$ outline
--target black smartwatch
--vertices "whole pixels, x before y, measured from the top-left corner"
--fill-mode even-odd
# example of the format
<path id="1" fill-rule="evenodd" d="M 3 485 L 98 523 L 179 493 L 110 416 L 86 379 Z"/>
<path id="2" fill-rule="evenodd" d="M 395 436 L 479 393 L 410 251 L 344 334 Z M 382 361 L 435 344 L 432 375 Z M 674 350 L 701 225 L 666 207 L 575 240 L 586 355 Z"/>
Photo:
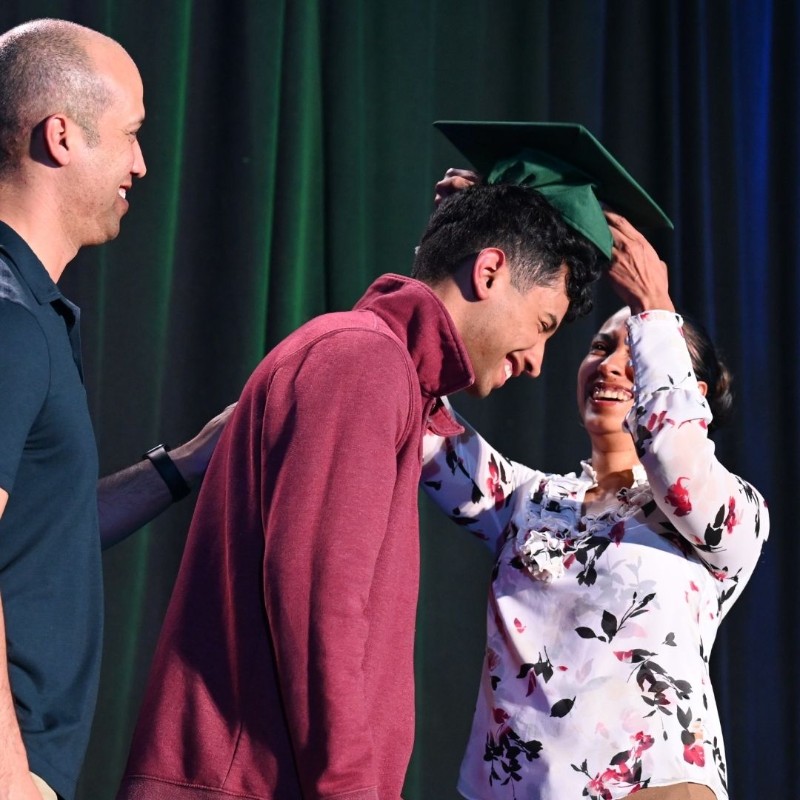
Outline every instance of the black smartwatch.
<path id="1" fill-rule="evenodd" d="M 169 447 L 164 444 L 159 444 L 146 452 L 143 456 L 151 462 L 167 486 L 174 502 L 179 501 L 190 493 L 191 489 L 168 454 Z"/>

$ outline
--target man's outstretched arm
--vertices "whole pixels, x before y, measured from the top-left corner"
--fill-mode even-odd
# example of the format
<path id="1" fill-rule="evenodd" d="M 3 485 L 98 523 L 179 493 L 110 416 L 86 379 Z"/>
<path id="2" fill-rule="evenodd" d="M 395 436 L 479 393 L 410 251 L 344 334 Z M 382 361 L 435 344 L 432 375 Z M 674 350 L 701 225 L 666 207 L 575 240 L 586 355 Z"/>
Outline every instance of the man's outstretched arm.
<path id="1" fill-rule="evenodd" d="M 124 539 L 160 514 L 176 500 L 172 490 L 151 459 L 144 458 L 135 464 L 101 479 L 98 483 L 98 513 L 102 548 L 106 549 Z M 177 470 L 178 482 L 183 482 L 190 488 L 195 488 L 201 481 L 215 446 L 234 407 L 233 403 L 211 420 L 189 441 L 169 451 L 168 458 Z"/>

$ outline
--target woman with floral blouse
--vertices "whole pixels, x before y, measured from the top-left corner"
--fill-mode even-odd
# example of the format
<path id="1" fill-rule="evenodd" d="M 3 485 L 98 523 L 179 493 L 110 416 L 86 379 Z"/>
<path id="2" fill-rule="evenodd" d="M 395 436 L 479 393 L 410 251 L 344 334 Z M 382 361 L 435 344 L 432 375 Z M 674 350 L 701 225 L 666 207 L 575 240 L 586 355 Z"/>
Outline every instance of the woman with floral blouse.
<path id="1" fill-rule="evenodd" d="M 554 475 L 508 461 L 471 429 L 455 439 L 426 436 L 423 485 L 430 498 L 497 553 L 489 597 L 486 655 L 472 728 L 460 775 L 459 790 L 466 798 L 515 798 L 519 800 L 610 800 L 635 794 L 637 798 L 728 798 L 721 728 L 707 663 L 719 624 L 752 574 L 768 531 L 767 505 L 755 488 L 720 465 L 707 431 L 730 407 L 728 375 L 703 333 L 681 321 L 669 298 L 665 266 L 642 236 L 622 218 L 608 214 L 615 245 L 609 277 L 628 307 L 614 314 L 595 335 L 576 377 L 579 412 L 591 442 L 591 458 L 578 474 Z"/>

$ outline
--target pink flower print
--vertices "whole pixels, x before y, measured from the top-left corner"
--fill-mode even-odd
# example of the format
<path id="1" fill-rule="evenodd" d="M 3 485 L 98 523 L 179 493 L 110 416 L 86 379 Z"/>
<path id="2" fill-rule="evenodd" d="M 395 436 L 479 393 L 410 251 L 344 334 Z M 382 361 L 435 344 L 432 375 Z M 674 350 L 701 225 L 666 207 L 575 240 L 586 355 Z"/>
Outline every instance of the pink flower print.
<path id="1" fill-rule="evenodd" d="M 505 498 L 500 478 L 498 466 L 493 455 L 488 465 L 490 474 L 486 481 L 489 494 L 495 500 L 495 510 L 499 510 L 502 508 Z"/>
<path id="2" fill-rule="evenodd" d="M 486 654 L 487 662 L 487 666 L 490 672 L 494 671 L 500 663 L 500 658 L 498 654 L 491 648 L 487 648 Z"/>
<path id="3" fill-rule="evenodd" d="M 652 432 L 660 432 L 666 424 L 675 425 L 674 420 L 666 417 L 666 409 L 657 414 L 652 413 L 646 424 L 647 429 Z"/>
<path id="4" fill-rule="evenodd" d="M 625 522 L 620 519 L 612 528 L 609 534 L 609 537 L 618 547 L 625 535 Z"/>
<path id="5" fill-rule="evenodd" d="M 614 776 L 617 781 L 621 783 L 631 783 L 631 773 L 627 763 L 623 762 L 618 764 L 615 773 L 613 770 L 609 770 Z"/>
<path id="6" fill-rule="evenodd" d="M 640 730 L 641 722 L 641 715 L 632 709 L 629 709 L 623 713 L 619 720 L 624 731 L 628 732 L 632 738 L 635 732 Z"/>
<path id="7" fill-rule="evenodd" d="M 691 512 L 692 508 L 688 488 L 681 483 L 689 479 L 685 477 L 679 477 L 675 483 L 670 486 L 664 500 L 675 507 L 675 512 L 676 516 L 686 516 Z"/>
<path id="8" fill-rule="evenodd" d="M 729 500 L 728 513 L 724 523 L 727 530 L 728 534 L 732 534 L 735 526 L 739 524 L 740 520 L 736 513 L 735 506 L 735 499 L 732 495 Z"/>
<path id="9" fill-rule="evenodd" d="M 654 742 L 654 737 L 641 731 L 635 734 L 632 738 L 634 745 L 632 752 L 633 757 L 637 759 L 641 757 L 641 753 L 653 746 Z"/>
<path id="10" fill-rule="evenodd" d="M 508 721 L 509 715 L 504 709 L 500 708 L 493 708 L 493 716 L 495 723 L 499 724 L 503 724 Z"/>
<path id="11" fill-rule="evenodd" d="M 659 414 L 652 413 L 646 424 L 647 429 L 651 431 L 655 428 L 659 421 Z M 666 413 L 666 411 L 662 411 L 660 416 L 663 420 L 663 417 Z"/>
<path id="12" fill-rule="evenodd" d="M 510 727 L 507 723 L 510 718 L 509 714 L 503 708 L 493 708 L 493 716 L 495 723 L 499 726 L 496 735 L 496 740 L 498 740 L 510 730 Z"/>
<path id="13" fill-rule="evenodd" d="M 612 800 L 612 796 L 609 790 L 605 786 L 602 776 L 599 775 L 589 781 L 587 788 L 591 797 L 598 797 L 604 800 Z"/>
<path id="14" fill-rule="evenodd" d="M 701 767 L 705 766 L 705 753 L 702 744 L 696 742 L 690 745 L 688 744 L 684 745 L 684 760 L 688 763 Z"/>
<path id="15" fill-rule="evenodd" d="M 526 629 L 526 627 L 519 619 L 515 618 L 514 621 L 514 625 L 518 633 L 523 633 Z"/>
<path id="16" fill-rule="evenodd" d="M 632 650 L 627 650 L 623 651 L 614 651 L 614 654 L 621 663 L 630 662 L 632 658 L 633 652 Z"/>
<path id="17" fill-rule="evenodd" d="M 618 638 L 644 638 L 647 634 L 647 630 L 635 622 L 628 621 L 625 625 L 624 629 L 618 633 Z"/>

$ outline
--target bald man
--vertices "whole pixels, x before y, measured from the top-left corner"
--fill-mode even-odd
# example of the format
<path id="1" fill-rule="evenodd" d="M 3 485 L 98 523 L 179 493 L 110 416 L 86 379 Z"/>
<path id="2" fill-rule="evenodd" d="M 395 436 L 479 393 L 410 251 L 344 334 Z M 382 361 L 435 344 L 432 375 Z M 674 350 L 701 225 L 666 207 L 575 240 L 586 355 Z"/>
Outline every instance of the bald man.
<path id="1" fill-rule="evenodd" d="M 101 484 L 100 524 L 98 520 L 97 453 L 83 384 L 79 336 L 79 310 L 60 293 L 56 282 L 81 247 L 113 240 L 128 209 L 128 191 L 147 171 L 137 135 L 145 117 L 142 82 L 136 64 L 118 43 L 95 31 L 62 20 L 36 20 L 0 35 L 0 549 L 0 798 L 17 800 L 72 799 L 88 740 L 97 692 L 101 650 L 103 609 L 100 538 L 107 546 L 135 529 L 183 494 L 202 474 L 224 417 L 215 419 L 193 440 L 168 456 L 162 447 L 141 463 Z"/>

